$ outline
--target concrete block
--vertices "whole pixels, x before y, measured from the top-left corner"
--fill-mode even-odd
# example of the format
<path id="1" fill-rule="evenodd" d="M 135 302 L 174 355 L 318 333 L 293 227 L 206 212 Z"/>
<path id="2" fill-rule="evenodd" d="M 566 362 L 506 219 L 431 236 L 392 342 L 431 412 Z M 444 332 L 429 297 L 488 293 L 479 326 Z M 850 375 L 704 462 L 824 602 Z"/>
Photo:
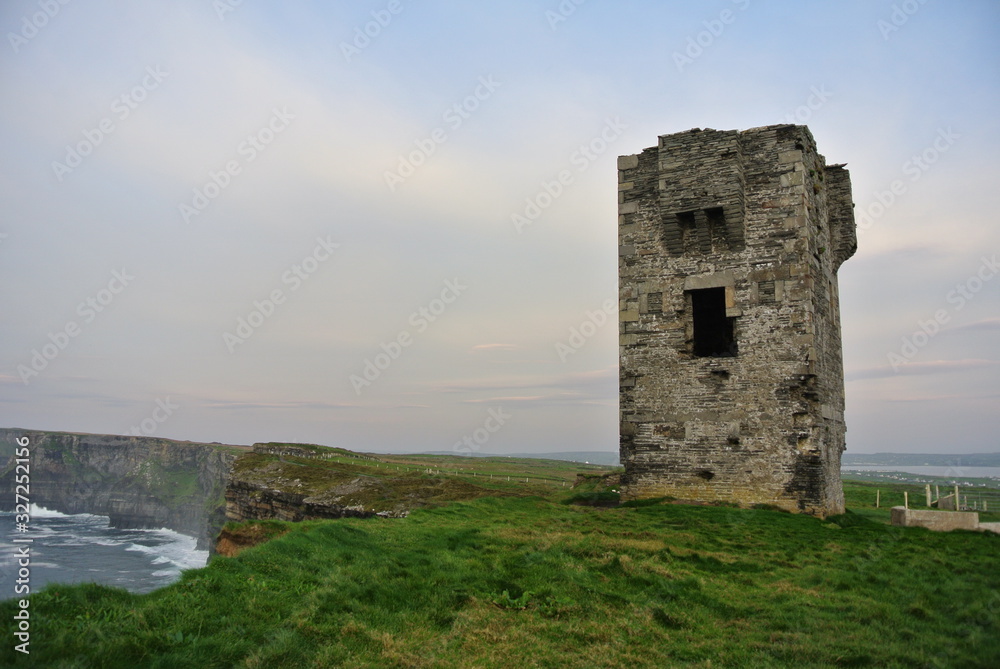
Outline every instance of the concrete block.
<path id="1" fill-rule="evenodd" d="M 957 529 L 972 530 L 979 530 L 979 518 L 977 512 L 971 512 L 907 509 L 901 506 L 891 508 L 891 522 L 893 526 L 912 527 L 923 527 L 936 531 L 949 531 Z"/>

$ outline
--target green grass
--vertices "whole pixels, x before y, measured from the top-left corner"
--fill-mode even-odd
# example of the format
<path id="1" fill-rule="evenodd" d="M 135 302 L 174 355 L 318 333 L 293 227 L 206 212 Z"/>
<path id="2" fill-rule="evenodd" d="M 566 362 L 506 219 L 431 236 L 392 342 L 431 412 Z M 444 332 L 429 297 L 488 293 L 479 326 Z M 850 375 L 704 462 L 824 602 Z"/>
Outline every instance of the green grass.
<path id="1" fill-rule="evenodd" d="M 229 558 L 215 558 L 207 568 L 186 572 L 178 583 L 143 596 L 98 586 L 50 586 L 31 598 L 31 656 L 14 653 L 11 640 L 0 647 L 0 666 L 93 667 L 996 667 L 1000 660 L 1000 536 L 966 532 L 941 533 L 887 526 L 888 509 L 873 509 L 874 487 L 848 483 L 849 514 L 825 520 L 783 512 L 649 502 L 608 509 L 565 503 L 571 495 L 613 495 L 598 479 L 588 479 L 579 489 L 541 497 L 488 497 L 415 511 L 405 519 L 350 519 L 292 524 L 267 521 L 261 531 L 279 537 Z M 0 602 L 0 618 L 11 620 L 15 603 Z"/>

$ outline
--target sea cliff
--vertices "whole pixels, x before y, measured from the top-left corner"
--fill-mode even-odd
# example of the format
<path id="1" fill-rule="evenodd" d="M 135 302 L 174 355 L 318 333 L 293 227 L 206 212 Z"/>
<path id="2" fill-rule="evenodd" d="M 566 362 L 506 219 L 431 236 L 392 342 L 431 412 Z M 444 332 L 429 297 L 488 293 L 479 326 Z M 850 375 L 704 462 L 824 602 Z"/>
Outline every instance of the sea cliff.
<path id="1" fill-rule="evenodd" d="M 16 439 L 27 437 L 30 451 L 30 499 L 32 503 L 65 513 L 86 513 L 109 516 L 111 526 L 123 528 L 166 528 L 196 537 L 200 549 L 209 549 L 226 519 L 224 493 L 234 460 L 246 447 L 178 441 L 152 437 L 103 435 L 12 429 L 0 429 L 0 510 L 14 510 L 15 470 L 12 457 Z"/>

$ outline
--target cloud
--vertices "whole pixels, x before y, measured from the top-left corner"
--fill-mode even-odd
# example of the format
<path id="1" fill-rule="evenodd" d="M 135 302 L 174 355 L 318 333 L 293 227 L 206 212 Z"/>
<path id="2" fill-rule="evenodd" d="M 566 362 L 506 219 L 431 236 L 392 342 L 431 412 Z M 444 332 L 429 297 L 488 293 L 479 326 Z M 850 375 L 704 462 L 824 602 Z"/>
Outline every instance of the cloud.
<path id="1" fill-rule="evenodd" d="M 957 326 L 943 330 L 941 334 L 948 334 L 967 331 L 980 332 L 990 332 L 1000 330 L 1000 318 L 990 318 L 963 325 Z"/>
<path id="2" fill-rule="evenodd" d="M 481 344 L 473 346 L 472 351 L 500 350 L 513 350 L 517 348 L 517 346 L 513 344 L 493 343 L 488 344 Z"/>
<path id="3" fill-rule="evenodd" d="M 436 387 L 437 392 L 448 393 L 463 393 L 479 391 L 486 391 L 555 388 L 566 388 L 608 384 L 611 379 L 617 380 L 617 365 L 601 369 L 557 375 L 527 375 L 520 377 L 508 377 L 502 380 L 486 379 L 462 382 L 450 382 Z"/>
<path id="4" fill-rule="evenodd" d="M 536 395 L 534 396 L 515 396 L 493 397 L 482 399 L 472 399 L 460 400 L 464 403 L 483 403 L 506 402 L 535 402 L 546 398 L 542 395 Z"/>
<path id="5" fill-rule="evenodd" d="M 845 374 L 845 379 L 849 381 L 896 377 L 901 376 L 935 375 L 970 370 L 977 370 L 1000 365 L 1000 361 L 981 359 L 965 359 L 950 361 L 943 360 L 923 362 L 911 362 L 900 365 L 895 370 L 890 366 L 881 366 L 850 371 Z"/>
<path id="6" fill-rule="evenodd" d="M 894 403 L 910 403 L 933 402 L 961 401 L 965 402 L 972 401 L 978 401 L 986 399 L 995 399 L 1000 398 L 997 394 L 992 395 L 966 394 L 942 394 L 938 395 L 930 395 L 907 397 L 882 397 L 882 401 Z"/>
<path id="7" fill-rule="evenodd" d="M 617 398 L 605 398 L 589 396 L 584 393 L 562 392 L 542 395 L 524 396 L 507 396 L 460 400 L 466 404 L 513 403 L 533 404 L 540 406 L 552 406 L 561 405 L 565 406 L 594 405 L 606 406 L 613 402 L 617 403 Z"/>
<path id="8" fill-rule="evenodd" d="M 320 410 L 355 409 L 361 405 L 350 404 L 297 401 L 277 402 L 261 402 L 220 400 L 201 403 L 204 408 L 227 410 Z"/>

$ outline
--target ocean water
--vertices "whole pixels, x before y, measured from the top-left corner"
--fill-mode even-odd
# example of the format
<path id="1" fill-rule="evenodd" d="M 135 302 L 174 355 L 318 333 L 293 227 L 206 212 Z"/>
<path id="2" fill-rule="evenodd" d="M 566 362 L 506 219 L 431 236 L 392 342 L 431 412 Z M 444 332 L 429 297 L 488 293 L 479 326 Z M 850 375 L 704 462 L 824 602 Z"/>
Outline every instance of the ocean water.
<path id="1" fill-rule="evenodd" d="M 49 583 L 73 583 L 92 582 L 123 588 L 134 593 L 144 593 L 177 581 L 182 570 L 202 567 L 207 563 L 208 550 L 196 550 L 196 539 L 167 529 L 116 529 L 109 526 L 108 517 L 88 514 L 64 514 L 33 505 L 28 532 L 16 532 L 13 513 L 0 513 L 0 533 L 5 539 L 0 546 L 0 599 L 23 596 L 16 593 L 19 566 L 17 554 L 19 546 L 30 546 L 30 568 L 29 583 L 31 592 L 36 592 Z M 32 538 L 31 544 L 13 543 L 13 539 Z"/>

